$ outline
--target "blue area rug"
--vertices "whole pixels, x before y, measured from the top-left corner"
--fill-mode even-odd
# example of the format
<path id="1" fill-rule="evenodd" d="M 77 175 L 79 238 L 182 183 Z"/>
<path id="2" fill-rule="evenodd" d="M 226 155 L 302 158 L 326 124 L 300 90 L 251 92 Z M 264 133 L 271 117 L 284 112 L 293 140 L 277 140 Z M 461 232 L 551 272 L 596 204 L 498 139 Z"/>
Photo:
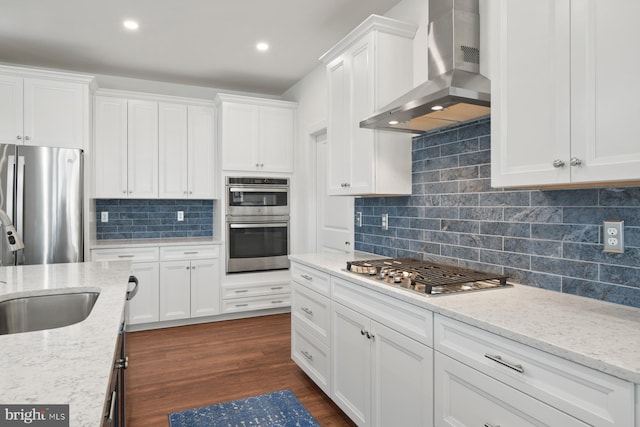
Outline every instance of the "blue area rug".
<path id="1" fill-rule="evenodd" d="M 317 422 L 290 390 L 284 390 L 247 398 L 169 414 L 170 427 L 243 427 L 247 426 L 272 427 L 321 427 Z"/>

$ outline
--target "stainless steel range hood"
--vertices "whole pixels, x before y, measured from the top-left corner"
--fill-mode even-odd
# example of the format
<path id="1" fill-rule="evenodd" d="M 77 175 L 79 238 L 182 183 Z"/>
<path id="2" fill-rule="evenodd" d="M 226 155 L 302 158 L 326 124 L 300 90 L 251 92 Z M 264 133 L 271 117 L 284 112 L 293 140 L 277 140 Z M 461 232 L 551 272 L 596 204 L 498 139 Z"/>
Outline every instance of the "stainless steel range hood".
<path id="1" fill-rule="evenodd" d="M 372 116 L 360 122 L 360 127 L 418 133 L 453 125 L 480 118 L 490 114 L 490 80 L 479 73 L 480 55 L 480 29 L 479 0 L 429 0 L 428 57 L 429 80 L 383 108 Z"/>

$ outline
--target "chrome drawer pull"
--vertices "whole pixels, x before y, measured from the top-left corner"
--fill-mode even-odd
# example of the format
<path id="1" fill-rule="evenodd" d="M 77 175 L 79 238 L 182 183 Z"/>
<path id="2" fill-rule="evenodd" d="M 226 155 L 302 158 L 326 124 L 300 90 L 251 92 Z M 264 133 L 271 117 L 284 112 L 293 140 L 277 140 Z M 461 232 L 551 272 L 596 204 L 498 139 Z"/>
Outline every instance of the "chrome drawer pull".
<path id="1" fill-rule="evenodd" d="M 311 281 L 314 279 L 310 276 L 305 274 L 302 274 L 301 277 L 307 280 Z"/>
<path id="2" fill-rule="evenodd" d="M 240 290 L 235 290 L 235 293 L 241 293 L 248 292 L 248 289 L 244 289 Z"/>
<path id="3" fill-rule="evenodd" d="M 249 305 L 245 303 L 246 304 L 235 304 L 236 307 L 245 307 Z"/>
<path id="4" fill-rule="evenodd" d="M 313 360 L 313 356 L 306 351 L 302 350 L 304 351 L 301 351 L 301 353 L 303 356 L 309 360 Z"/>
<path id="5" fill-rule="evenodd" d="M 274 300 L 270 303 L 275 304 L 280 304 L 284 302 L 281 300 Z"/>
<path id="6" fill-rule="evenodd" d="M 118 255 L 118 258 L 132 258 L 136 255 Z"/>
<path id="7" fill-rule="evenodd" d="M 501 427 L 498 425 L 493 425 L 488 423 L 484 423 L 484 427 Z"/>
<path id="8" fill-rule="evenodd" d="M 276 287 L 271 287 L 271 290 L 278 290 L 283 289 L 283 286 L 280 286 Z"/>
<path id="9" fill-rule="evenodd" d="M 200 252 L 196 251 L 188 251 L 186 252 L 183 253 L 189 255 L 192 254 L 197 254 Z"/>
<path id="10" fill-rule="evenodd" d="M 495 355 L 485 354 L 485 357 L 493 361 L 520 373 L 524 373 L 524 369 L 522 365 L 519 364 L 517 365 L 509 363 L 503 360 L 501 356 L 497 355 Z"/>
<path id="11" fill-rule="evenodd" d="M 301 307 L 301 310 L 310 316 L 313 316 L 313 311 L 310 309 L 305 307 Z"/>

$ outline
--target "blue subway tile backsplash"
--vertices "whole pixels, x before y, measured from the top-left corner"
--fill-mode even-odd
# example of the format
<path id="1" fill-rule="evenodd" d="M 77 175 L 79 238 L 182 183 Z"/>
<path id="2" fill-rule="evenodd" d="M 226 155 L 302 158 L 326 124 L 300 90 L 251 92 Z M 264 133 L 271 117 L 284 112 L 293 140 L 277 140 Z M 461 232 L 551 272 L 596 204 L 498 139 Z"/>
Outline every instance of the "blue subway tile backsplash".
<path id="1" fill-rule="evenodd" d="M 209 237 L 213 236 L 213 200 L 168 200 L 96 199 L 97 240 L 172 238 Z M 104 210 L 108 212 L 109 222 L 101 223 L 101 214 Z M 177 211 L 184 211 L 184 221 L 177 221 Z"/>
<path id="2" fill-rule="evenodd" d="M 356 198 L 355 210 L 363 213 L 363 226 L 355 228 L 356 249 L 391 257 L 412 257 L 508 274 L 513 281 L 532 286 L 593 298 L 640 308 L 640 187 L 561 190 L 519 190 L 492 188 L 490 181 L 490 118 L 413 137 L 413 195 L 404 197 Z M 625 252 L 620 254 L 602 252 L 603 219 L 625 221 Z M 389 229 L 382 230 L 380 216 L 386 212 L 389 216 Z"/>

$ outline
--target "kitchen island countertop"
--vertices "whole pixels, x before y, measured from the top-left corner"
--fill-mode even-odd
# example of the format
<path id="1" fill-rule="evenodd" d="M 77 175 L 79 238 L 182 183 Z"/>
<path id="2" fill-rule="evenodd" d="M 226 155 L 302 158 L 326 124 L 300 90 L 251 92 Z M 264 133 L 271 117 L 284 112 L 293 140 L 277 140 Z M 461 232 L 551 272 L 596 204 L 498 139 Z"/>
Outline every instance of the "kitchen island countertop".
<path id="1" fill-rule="evenodd" d="M 47 330 L 4 335 L 0 335 L 0 404 L 69 404 L 70 427 L 102 426 L 103 412 L 120 325 L 124 311 L 130 266 L 128 261 L 117 262 L 77 263 L 4 267 L 0 268 L 0 301 L 20 297 L 34 295 L 98 290 L 100 294 L 89 316 L 83 321 L 69 326 Z"/>
<path id="2" fill-rule="evenodd" d="M 290 259 L 410 303 L 555 355 L 640 385 L 640 309 L 518 284 L 511 287 L 451 295 L 428 297 L 409 290 L 400 289 L 371 280 L 367 277 L 346 271 L 346 261 L 372 259 L 380 256 L 359 252 L 345 254 L 329 253 L 316 253 L 291 255 Z"/>

